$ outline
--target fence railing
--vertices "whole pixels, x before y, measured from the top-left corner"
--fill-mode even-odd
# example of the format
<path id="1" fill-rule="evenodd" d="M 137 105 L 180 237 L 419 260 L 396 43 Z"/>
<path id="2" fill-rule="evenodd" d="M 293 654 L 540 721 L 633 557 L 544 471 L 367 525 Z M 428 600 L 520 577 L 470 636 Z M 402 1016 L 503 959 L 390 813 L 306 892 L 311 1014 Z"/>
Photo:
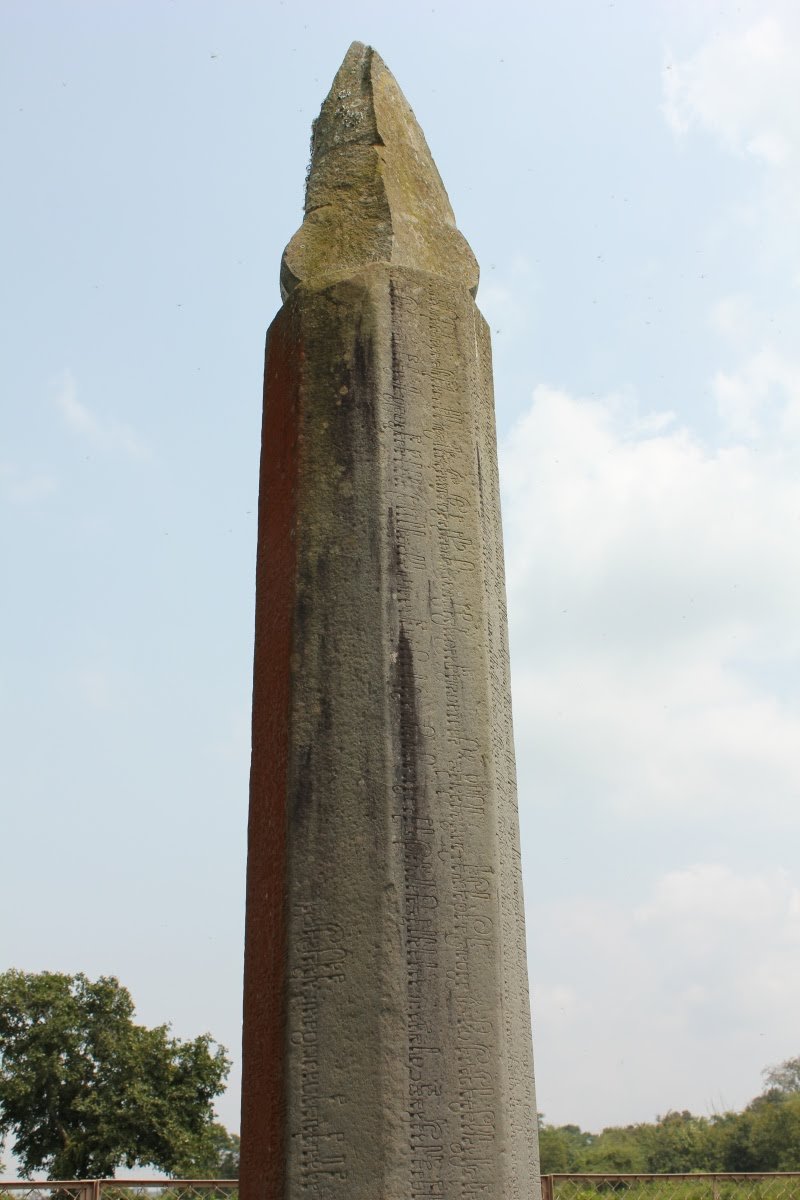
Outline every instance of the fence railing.
<path id="1" fill-rule="evenodd" d="M 542 1176 L 542 1200 L 605 1200 L 614 1195 L 630 1200 L 800 1200 L 800 1172 L 777 1173 L 610 1174 L 554 1174 Z"/>
<path id="2" fill-rule="evenodd" d="M 0 1200 L 237 1200 L 239 1180 L 189 1180 L 117 1178 L 74 1181 L 32 1180 L 0 1181 Z"/>
<path id="3" fill-rule="evenodd" d="M 553 1174 L 542 1176 L 542 1200 L 607 1200 L 615 1195 L 624 1200 L 800 1200 L 800 1172 L 778 1173 L 610 1174 Z M 238 1180 L 188 1180 L 119 1178 L 77 1181 L 29 1180 L 0 1181 L 0 1200 L 238 1200 Z"/>

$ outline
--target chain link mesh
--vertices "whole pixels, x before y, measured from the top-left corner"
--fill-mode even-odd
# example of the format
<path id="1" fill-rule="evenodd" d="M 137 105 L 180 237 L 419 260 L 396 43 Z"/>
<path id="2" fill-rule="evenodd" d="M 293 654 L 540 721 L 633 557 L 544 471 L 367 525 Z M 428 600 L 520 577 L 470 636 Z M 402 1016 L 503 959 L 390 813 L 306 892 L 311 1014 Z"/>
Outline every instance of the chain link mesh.
<path id="1" fill-rule="evenodd" d="M 64 1182 L 50 1181 L 0 1182 L 0 1200 L 238 1200 L 238 1180 L 183 1181 L 163 1180 L 154 1181 L 120 1180 L 89 1180 Z"/>
<path id="2" fill-rule="evenodd" d="M 554 1175 L 543 1178 L 543 1200 L 607 1200 L 614 1195 L 624 1200 L 800 1200 L 800 1172 L 777 1174 L 710 1174 L 646 1176 L 638 1175 Z"/>
<path id="3" fill-rule="evenodd" d="M 8 1183 L 4 1182 L 0 1183 L 0 1200 L 89 1200 L 89 1192 L 84 1184 L 79 1182 L 52 1183 L 46 1181 L 42 1182 Z"/>
<path id="4" fill-rule="evenodd" d="M 102 1184 L 99 1200 L 238 1200 L 238 1180 L 226 1181 L 166 1181 L 158 1187 L 138 1184 L 133 1186 L 122 1181 L 115 1183 L 106 1182 Z"/>
<path id="5" fill-rule="evenodd" d="M 772 1174 L 612 1175 L 551 1175 L 542 1177 L 543 1200 L 611 1200 L 615 1195 L 622 1200 L 800 1200 L 800 1172 Z M 0 1182 L 0 1200 L 238 1200 L 238 1180 L 171 1181 L 95 1180 L 63 1182 L 41 1181 Z"/>

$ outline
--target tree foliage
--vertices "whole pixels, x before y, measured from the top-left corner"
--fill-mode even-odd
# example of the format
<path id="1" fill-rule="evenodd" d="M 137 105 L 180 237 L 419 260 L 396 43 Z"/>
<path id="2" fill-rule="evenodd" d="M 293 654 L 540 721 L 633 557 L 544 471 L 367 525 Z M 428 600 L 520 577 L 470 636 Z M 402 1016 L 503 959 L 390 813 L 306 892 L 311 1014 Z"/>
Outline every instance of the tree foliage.
<path id="1" fill-rule="evenodd" d="M 606 1128 L 599 1134 L 584 1132 L 574 1125 L 556 1127 L 540 1123 L 540 1152 L 543 1173 L 677 1173 L 703 1171 L 759 1172 L 800 1170 L 800 1056 L 764 1071 L 765 1090 L 740 1112 L 729 1112 L 706 1118 L 686 1112 L 669 1112 L 652 1123 Z"/>
<path id="2" fill-rule="evenodd" d="M 240 1139 L 238 1135 L 230 1132 L 220 1123 L 214 1123 L 211 1127 L 203 1155 L 195 1160 L 194 1169 L 198 1178 L 216 1179 L 220 1180 L 231 1179 L 238 1179 L 240 1156 Z"/>
<path id="3" fill-rule="evenodd" d="M 785 1096 L 790 1096 L 794 1094 L 800 1094 L 800 1056 L 791 1058 L 775 1066 L 765 1069 L 763 1076 L 766 1084 L 765 1093 L 768 1094 L 774 1090 Z"/>
<path id="4" fill-rule="evenodd" d="M 213 1101 L 222 1091 L 230 1063 L 225 1052 L 207 1033 L 186 1042 L 172 1036 L 167 1025 L 150 1028 L 134 1023 L 134 1006 L 130 994 L 114 977 L 102 977 L 92 983 L 84 974 L 28 973 L 13 970 L 0 974 L 0 1134 L 14 1136 L 14 1150 L 26 1174 L 45 1169 L 53 1179 L 112 1177 L 118 1166 L 148 1165 L 174 1175 L 189 1174 L 212 1154 L 215 1132 Z"/>

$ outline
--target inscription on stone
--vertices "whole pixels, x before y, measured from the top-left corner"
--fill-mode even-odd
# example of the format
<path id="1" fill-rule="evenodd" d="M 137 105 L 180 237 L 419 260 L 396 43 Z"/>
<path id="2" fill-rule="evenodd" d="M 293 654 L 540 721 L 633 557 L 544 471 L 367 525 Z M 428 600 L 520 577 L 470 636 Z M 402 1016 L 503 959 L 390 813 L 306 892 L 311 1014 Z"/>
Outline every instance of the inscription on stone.
<path id="1" fill-rule="evenodd" d="M 358 44 L 351 48 L 315 127 L 305 222 L 286 250 L 281 276 L 286 299 L 268 337 L 262 470 L 247 923 L 241 1191 L 245 1200 L 309 1196 L 321 1200 L 526 1199 L 540 1196 L 539 1187 L 489 332 L 473 300 L 478 275 L 413 114 L 377 54 Z M 278 666 L 258 623 L 284 631 Z M 269 707 L 280 683 L 288 700 L 282 724 Z M 266 885 L 258 864 L 266 854 L 280 883 Z M 266 988 L 261 963 L 267 956 L 279 978 Z M 285 547 L 281 568 L 265 546 Z"/>

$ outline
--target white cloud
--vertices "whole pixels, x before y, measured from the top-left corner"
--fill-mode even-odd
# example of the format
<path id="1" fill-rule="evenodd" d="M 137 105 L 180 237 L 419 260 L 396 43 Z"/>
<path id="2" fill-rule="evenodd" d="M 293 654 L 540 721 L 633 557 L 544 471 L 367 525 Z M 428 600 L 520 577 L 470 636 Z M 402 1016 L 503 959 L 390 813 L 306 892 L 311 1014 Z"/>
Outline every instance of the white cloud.
<path id="1" fill-rule="evenodd" d="M 635 913 L 634 919 L 648 936 L 663 942 L 671 958 L 682 956 L 685 974 L 704 979 L 704 986 L 711 1001 L 725 991 L 727 1010 L 741 1028 L 753 1021 L 762 1026 L 777 1022 L 786 1028 L 800 1007 L 800 887 L 784 868 L 745 877 L 720 864 L 702 864 L 667 874 L 657 884 L 650 902 Z"/>
<path id="2" fill-rule="evenodd" d="M 767 438 L 789 439 L 793 444 L 800 434 L 800 363 L 793 362 L 772 347 L 765 347 L 748 358 L 735 373 L 717 372 L 713 382 L 713 390 L 719 414 L 727 433 L 748 440 Z"/>
<path id="3" fill-rule="evenodd" d="M 738 26 L 715 35 L 684 61 L 667 61 L 662 72 L 662 110 L 669 126 L 680 140 L 699 130 L 717 141 L 721 147 L 762 169 L 752 177 L 751 187 L 732 196 L 728 212 L 717 215 L 715 237 L 730 240 L 730 259 L 736 262 L 744 242 L 751 244 L 755 260 L 773 276 L 761 296 L 762 318 L 784 327 L 787 333 L 797 325 L 797 297 L 786 300 L 787 284 L 796 291 L 800 248 L 796 217 L 800 194 L 800 105 L 798 101 L 797 64 L 800 59 L 800 13 L 795 5 L 772 5 L 769 12 Z"/>
<path id="4" fill-rule="evenodd" d="M 630 855 L 640 880 L 648 875 L 636 831 L 672 830 L 670 855 L 696 855 L 700 828 L 718 828 L 720 842 L 747 857 L 748 830 L 773 830 L 776 863 L 793 868 L 800 815 L 800 636 L 796 616 L 800 602 L 800 438 L 794 416 L 800 375 L 793 360 L 765 348 L 711 382 L 725 440 L 715 448 L 668 413 L 644 416 L 620 397 L 589 401 L 543 385 L 501 448 L 516 730 L 523 807 L 535 795 L 539 828 L 560 810 L 563 829 L 608 818 L 615 831 L 621 878 Z M 599 879 L 591 896 L 581 891 L 587 863 L 567 847 L 563 867 L 577 896 L 531 904 L 538 888 L 527 887 L 539 1101 L 549 1120 L 593 1128 L 652 1117 L 670 1108 L 707 1112 L 741 1106 L 760 1090 L 762 1067 L 796 1053 L 796 1014 L 800 1007 L 800 885 L 784 866 L 741 871 L 716 858 L 676 863 L 625 900 L 609 899 Z"/>
<path id="5" fill-rule="evenodd" d="M 539 1100 L 551 1122 L 575 1121 L 590 1129 L 654 1116 L 671 1108 L 704 1112 L 741 1106 L 760 1090 L 762 1068 L 796 1052 L 796 1014 L 800 1007 L 800 889 L 787 872 L 779 869 L 745 874 L 713 861 L 692 865 L 660 875 L 640 904 L 603 904 L 589 896 L 530 909 L 532 960 L 538 964 L 533 990 Z"/>
<path id="6" fill-rule="evenodd" d="M 779 869 L 768 874 L 741 876 L 725 865 L 701 863 L 665 874 L 657 883 L 650 901 L 634 913 L 636 923 L 645 927 L 663 926 L 687 948 L 700 949 L 705 956 L 719 942 L 722 928 L 739 932 L 745 927 L 758 928 L 768 924 L 775 930 L 781 921 L 787 922 L 800 946 L 800 889 L 794 885 L 785 870 Z"/>
<path id="7" fill-rule="evenodd" d="M 797 67 L 800 39 L 791 25 L 771 15 L 762 18 L 743 30 L 732 31 L 713 38 L 694 55 L 683 62 L 668 61 L 663 72 L 664 114 L 675 134 L 684 135 L 696 125 L 717 137 L 731 150 L 756 157 L 772 167 L 781 168 L 797 163 L 800 149 L 800 106 L 797 102 Z"/>
<path id="8" fill-rule="evenodd" d="M 70 371 L 66 369 L 59 380 L 55 394 L 55 403 L 70 428 L 100 449 L 121 451 L 133 458 L 141 459 L 150 457 L 149 448 L 137 433 L 125 424 L 101 421 L 78 399 L 76 382 Z"/>
<path id="9" fill-rule="evenodd" d="M 785 682 L 786 666 L 800 659 L 800 477 L 797 445 L 784 440 L 794 398 L 786 388 L 775 393 L 775 422 L 784 439 L 754 444 L 739 440 L 711 450 L 683 426 L 645 421 L 618 400 L 580 400 L 554 388 L 538 387 L 532 405 L 502 446 L 507 571 L 513 652 L 515 720 L 522 776 L 544 803 L 587 794 L 624 812 L 724 810 L 796 821 L 800 774 L 800 685 Z M 790 367 L 772 360 L 768 377 L 791 378 Z"/>

